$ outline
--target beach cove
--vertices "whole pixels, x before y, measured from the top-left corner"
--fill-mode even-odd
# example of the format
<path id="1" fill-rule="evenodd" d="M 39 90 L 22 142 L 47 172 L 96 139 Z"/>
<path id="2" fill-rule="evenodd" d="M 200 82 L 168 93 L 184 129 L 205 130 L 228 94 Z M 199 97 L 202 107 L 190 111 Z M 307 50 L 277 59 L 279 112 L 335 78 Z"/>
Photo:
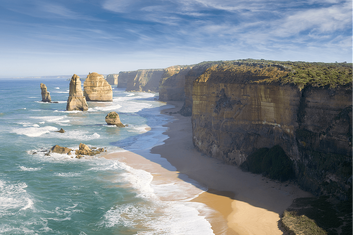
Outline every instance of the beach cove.
<path id="1" fill-rule="evenodd" d="M 200 153 L 193 147 L 191 123 L 190 117 L 184 117 L 177 113 L 182 106 L 182 102 L 175 102 L 171 101 L 167 103 L 175 106 L 164 110 L 160 113 L 167 115 L 171 115 L 175 118 L 165 126 L 169 129 L 163 133 L 168 136 L 162 145 L 155 146 L 149 151 L 110 153 L 103 157 L 118 160 L 136 169 L 141 169 L 151 173 L 154 177 L 151 184 L 156 186 L 168 183 L 188 183 L 188 191 L 184 192 L 187 198 L 194 194 L 194 198 L 186 201 L 205 204 L 213 210 L 200 210 L 200 215 L 205 217 L 210 223 L 214 234 L 237 234 L 241 235 L 252 234 L 283 234 L 279 227 L 278 222 L 283 211 L 288 208 L 295 198 L 313 196 L 309 193 L 301 190 L 297 185 L 287 182 L 282 183 L 273 181 L 261 176 L 242 171 L 236 166 L 230 166 L 216 159 L 208 157 Z M 170 193 L 160 196 L 161 201 L 185 201 L 184 195 Z"/>
<path id="2" fill-rule="evenodd" d="M 192 133 L 190 117 L 184 117 L 176 113 L 183 103 L 177 102 L 160 102 L 156 93 L 127 92 L 118 88 L 113 89 L 115 99 L 111 102 L 90 102 L 88 112 L 65 111 L 68 94 L 68 82 L 59 80 L 45 81 L 54 103 L 41 103 L 39 84 L 44 81 L 2 81 L 2 107 L 0 125 L 2 150 L 0 154 L 0 194 L 1 218 L 0 233 L 5 234 L 42 234 L 55 233 L 78 234 L 271 234 L 282 234 L 278 227 L 279 216 L 291 203 L 294 198 L 307 195 L 295 186 L 277 183 L 257 175 L 243 172 L 237 167 L 228 165 L 199 153 L 192 144 Z M 108 150 L 100 156 L 78 158 L 64 154 L 44 154 L 55 144 L 75 149 L 81 143 Z M 117 111 L 123 123 L 129 125 L 123 129 L 106 125 L 104 118 L 109 111 Z M 61 128 L 65 129 L 65 133 L 57 133 Z"/>

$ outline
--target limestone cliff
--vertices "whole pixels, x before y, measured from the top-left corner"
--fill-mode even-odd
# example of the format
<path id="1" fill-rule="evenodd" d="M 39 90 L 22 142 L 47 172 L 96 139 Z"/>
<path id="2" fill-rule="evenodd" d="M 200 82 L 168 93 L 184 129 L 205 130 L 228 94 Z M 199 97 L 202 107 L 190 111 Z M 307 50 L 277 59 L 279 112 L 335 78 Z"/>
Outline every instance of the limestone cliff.
<path id="1" fill-rule="evenodd" d="M 164 101 L 183 101 L 185 98 L 185 77 L 188 73 L 192 67 L 193 66 L 172 66 L 165 69 L 164 68 L 164 73 L 161 80 L 160 79 L 159 90 L 159 100 Z"/>
<path id="2" fill-rule="evenodd" d="M 210 67 L 216 64 L 222 63 L 220 62 L 222 61 L 212 61 L 210 62 L 202 62 L 192 67 L 192 69 L 185 75 L 184 90 L 185 97 L 184 104 L 181 110 L 180 109 L 180 114 L 184 115 L 185 116 L 191 116 L 192 114 L 192 93 L 193 83 L 195 80 L 197 78 L 202 74 Z"/>
<path id="3" fill-rule="evenodd" d="M 75 74 L 74 74 L 71 79 L 70 82 L 69 93 L 69 97 L 68 97 L 66 110 L 68 111 L 79 110 L 84 111 L 88 110 L 88 106 L 85 98 L 82 91 L 80 77 Z"/>
<path id="4" fill-rule="evenodd" d="M 136 76 L 138 71 L 122 71 L 124 72 L 120 72 L 118 78 L 118 82 L 117 87 L 120 88 L 127 88 L 128 81 L 133 80 L 134 80 Z"/>
<path id="5" fill-rule="evenodd" d="M 111 85 L 118 85 L 118 80 L 119 74 L 108 74 L 106 78 L 106 81 Z"/>
<path id="6" fill-rule="evenodd" d="M 137 72 L 134 78 L 127 81 L 126 91 L 135 91 L 154 92 L 158 92 L 160 80 L 162 79 L 162 75 L 164 74 L 164 70 L 162 69 L 140 69 L 142 70 L 137 70 Z"/>
<path id="7" fill-rule="evenodd" d="M 47 91 L 47 88 L 45 84 L 41 83 L 40 86 L 41 90 L 42 102 L 51 102 L 51 99 L 50 92 Z"/>
<path id="8" fill-rule="evenodd" d="M 298 83 L 285 82 L 287 78 L 293 74 L 293 68 L 281 65 L 251 64 L 244 65 L 235 63 L 231 65 L 225 64 L 216 65 L 208 69 L 194 81 L 192 92 L 192 114 L 193 142 L 196 148 L 210 156 L 221 159 L 231 164 L 241 165 L 249 155 L 262 148 L 271 148 L 275 146 L 280 146 L 293 163 L 294 172 L 299 184 L 305 189 L 317 195 L 333 195 L 344 200 L 351 189 L 352 161 L 352 147 L 351 143 L 352 131 L 352 88 L 351 83 L 343 82 L 337 82 L 330 87 L 308 84 L 302 80 Z M 353 73 L 345 68 L 348 72 L 344 73 L 349 77 Z"/>
<path id="9" fill-rule="evenodd" d="M 112 101 L 113 97 L 112 89 L 108 82 L 104 79 L 104 76 L 99 74 L 95 72 L 93 72 L 88 75 L 84 83 L 84 95 L 87 101 Z"/>

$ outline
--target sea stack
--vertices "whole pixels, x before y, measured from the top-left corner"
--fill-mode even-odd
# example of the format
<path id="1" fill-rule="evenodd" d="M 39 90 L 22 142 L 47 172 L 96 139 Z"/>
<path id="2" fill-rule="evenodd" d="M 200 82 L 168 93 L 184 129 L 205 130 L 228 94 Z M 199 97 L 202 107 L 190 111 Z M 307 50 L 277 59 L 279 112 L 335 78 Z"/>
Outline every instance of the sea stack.
<path id="1" fill-rule="evenodd" d="M 66 110 L 68 111 L 79 110 L 84 111 L 88 110 L 88 106 L 85 98 L 83 95 L 83 91 L 82 91 L 80 78 L 75 73 L 71 78 L 69 92 L 69 97 L 68 97 Z"/>
<path id="2" fill-rule="evenodd" d="M 84 95 L 87 101 L 112 101 L 113 97 L 112 89 L 110 84 L 105 80 L 103 75 L 93 72 L 94 73 L 89 73 L 84 83 Z"/>
<path id="3" fill-rule="evenodd" d="M 115 112 L 110 112 L 105 118 L 106 123 L 109 125 L 116 125 L 118 127 L 125 127 L 125 125 L 121 123 L 119 115 Z"/>
<path id="4" fill-rule="evenodd" d="M 42 102 L 51 102 L 51 98 L 50 94 L 47 90 L 47 88 L 45 84 L 41 83 L 40 85 L 42 98 Z"/>

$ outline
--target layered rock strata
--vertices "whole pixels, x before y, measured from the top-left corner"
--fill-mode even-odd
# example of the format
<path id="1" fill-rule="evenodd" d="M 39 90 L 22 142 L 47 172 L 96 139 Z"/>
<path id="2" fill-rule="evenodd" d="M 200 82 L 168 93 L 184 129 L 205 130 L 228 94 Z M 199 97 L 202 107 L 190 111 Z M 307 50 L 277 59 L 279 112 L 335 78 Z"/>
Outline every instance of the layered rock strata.
<path id="1" fill-rule="evenodd" d="M 284 70 L 280 68 L 269 68 L 269 75 L 256 68 L 243 71 L 231 71 L 208 70 L 196 79 L 193 84 L 192 97 L 192 114 L 193 142 L 196 148 L 206 154 L 232 164 L 241 165 L 249 155 L 261 148 L 271 148 L 277 145 L 283 149 L 293 163 L 295 176 L 301 187 L 317 195 L 328 195 L 335 196 L 341 199 L 346 199 L 351 189 L 352 161 L 352 146 L 351 142 L 352 132 L 352 91 L 350 85 L 337 87 L 333 89 L 308 86 L 300 90 L 297 85 L 260 82 L 278 76 L 283 76 Z"/>
<path id="2" fill-rule="evenodd" d="M 162 69 L 140 69 L 142 70 L 138 70 L 134 78 L 127 81 L 126 87 L 126 91 L 133 91 L 154 92 L 158 92 L 160 80 L 162 79 L 162 75 L 164 74 L 164 70 Z"/>
<path id="3" fill-rule="evenodd" d="M 68 97 L 66 110 L 69 111 L 78 110 L 82 111 L 86 111 L 88 110 L 88 106 L 86 100 L 86 99 L 83 95 L 83 90 L 82 92 L 80 77 L 75 74 L 74 74 L 71 79 L 70 82 L 69 93 L 69 97 Z"/>
<path id="4" fill-rule="evenodd" d="M 222 62 L 220 61 L 212 61 L 210 62 L 203 62 L 196 65 L 192 67 L 192 69 L 185 75 L 184 90 L 185 97 L 184 104 L 180 111 L 180 113 L 184 116 L 191 116 L 192 114 L 192 105 L 193 101 L 192 100 L 192 96 L 193 82 L 201 75 L 210 67 L 216 64 L 218 64 Z"/>
<path id="5" fill-rule="evenodd" d="M 119 74 L 108 74 L 106 78 L 106 81 L 111 85 L 118 85 L 118 80 Z"/>
<path id="6" fill-rule="evenodd" d="M 93 72 L 88 75 L 84 83 L 84 95 L 87 101 L 112 101 L 113 97 L 112 89 L 110 84 L 105 80 L 103 75 Z"/>
<path id="7" fill-rule="evenodd" d="M 122 71 L 121 73 L 120 71 L 118 78 L 118 82 L 117 87 L 120 88 L 127 88 L 128 81 L 133 80 L 134 80 L 136 76 L 138 71 Z"/>
<path id="8" fill-rule="evenodd" d="M 160 80 L 159 89 L 159 100 L 164 101 L 183 101 L 185 98 L 185 77 L 188 73 L 192 67 L 193 66 L 173 66 L 166 69 L 165 68 L 164 74 L 161 81 Z"/>
<path id="9" fill-rule="evenodd" d="M 51 102 L 51 99 L 50 92 L 47 91 L 47 88 L 45 84 L 41 83 L 40 86 L 41 90 L 42 102 Z"/>

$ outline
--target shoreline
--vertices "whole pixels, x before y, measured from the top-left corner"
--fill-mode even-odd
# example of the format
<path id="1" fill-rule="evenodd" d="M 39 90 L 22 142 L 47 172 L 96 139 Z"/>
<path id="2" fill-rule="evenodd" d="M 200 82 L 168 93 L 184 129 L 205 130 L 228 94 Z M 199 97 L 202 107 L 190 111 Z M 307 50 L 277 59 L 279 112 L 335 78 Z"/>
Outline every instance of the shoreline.
<path id="1" fill-rule="evenodd" d="M 201 193 L 190 201 L 202 203 L 213 209 L 215 213 L 204 215 L 211 225 L 215 234 L 243 235 L 250 234 L 284 234 L 278 227 L 278 222 L 283 211 L 288 208 L 294 199 L 300 197 L 308 197 L 312 196 L 310 193 L 303 191 L 293 184 L 287 182 L 281 183 L 273 181 L 261 176 L 241 171 L 239 167 L 226 164 L 217 159 L 208 157 L 196 150 L 193 145 L 192 140 L 191 117 L 184 117 L 177 113 L 180 109 L 183 103 L 177 101 L 173 102 L 166 102 L 176 107 L 162 110 L 161 113 L 167 115 L 172 115 L 175 119 L 165 125 L 168 129 L 163 134 L 168 136 L 162 145 L 154 146 L 148 153 L 142 152 L 136 152 L 108 153 L 102 157 L 110 159 L 116 159 L 134 168 L 141 169 L 150 172 L 153 176 L 153 181 L 158 183 L 173 180 L 177 180 L 183 182 L 188 182 L 183 179 L 185 175 L 199 184 L 206 187 L 208 189 L 205 193 L 200 186 L 194 185 L 196 192 L 198 187 Z M 160 155 L 160 159 L 166 159 L 167 162 L 150 160 L 149 154 L 152 155 L 156 154 Z M 170 200 L 170 198 L 163 198 L 162 196 L 161 200 Z M 177 196 L 171 200 L 178 200 Z"/>

